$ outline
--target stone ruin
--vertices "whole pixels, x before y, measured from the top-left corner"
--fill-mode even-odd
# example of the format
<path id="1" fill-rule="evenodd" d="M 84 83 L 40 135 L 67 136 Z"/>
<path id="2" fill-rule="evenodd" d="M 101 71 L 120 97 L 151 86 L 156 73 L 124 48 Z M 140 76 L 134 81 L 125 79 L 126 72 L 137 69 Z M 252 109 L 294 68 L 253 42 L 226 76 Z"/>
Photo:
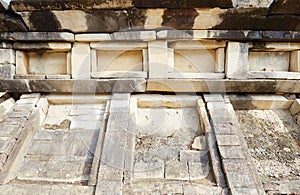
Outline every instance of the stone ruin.
<path id="1" fill-rule="evenodd" d="M 300 8 L 299 0 L 147 0 L 12 0 L 9 5 L 1 1 L 0 8 L 0 194 L 79 194 L 116 195 L 147 194 L 224 195 L 300 194 Z"/>

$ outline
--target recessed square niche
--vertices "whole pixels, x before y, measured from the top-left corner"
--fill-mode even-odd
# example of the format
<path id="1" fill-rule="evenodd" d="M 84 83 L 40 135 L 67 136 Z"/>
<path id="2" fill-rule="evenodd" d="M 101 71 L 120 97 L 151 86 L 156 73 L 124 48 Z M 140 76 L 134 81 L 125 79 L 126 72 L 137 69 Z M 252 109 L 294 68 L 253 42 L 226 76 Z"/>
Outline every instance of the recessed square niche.
<path id="1" fill-rule="evenodd" d="M 249 70 L 252 71 L 289 71 L 290 57 L 290 52 L 249 52 Z"/>
<path id="2" fill-rule="evenodd" d="M 225 76 L 224 72 L 225 50 L 226 44 L 225 42 L 211 41 L 176 41 L 178 42 L 169 43 L 169 48 L 173 49 L 174 55 L 174 67 L 169 73 L 168 78 L 206 78 L 210 79 L 219 78 L 224 78 Z"/>
<path id="3" fill-rule="evenodd" d="M 278 43 L 266 42 L 268 43 L 249 43 L 249 66 L 247 74 L 248 74 L 248 78 L 281 79 L 300 79 L 300 57 L 299 53 L 300 49 L 300 44 L 296 43 L 290 43 L 286 42 Z"/>
<path id="4" fill-rule="evenodd" d="M 129 77 L 134 78 L 146 78 L 148 69 L 147 64 L 147 43 L 126 43 L 120 42 L 122 43 L 107 43 L 91 44 L 92 49 L 91 53 L 92 59 L 92 75 L 91 73 L 92 78 L 125 78 Z"/>
<path id="5" fill-rule="evenodd" d="M 16 74 L 18 78 L 18 76 L 27 77 L 32 77 L 36 76 L 42 78 L 42 77 L 46 78 L 47 76 L 55 78 L 56 74 L 59 78 L 59 75 L 70 75 L 70 60 L 71 54 L 70 52 L 71 48 L 71 44 L 59 43 L 52 44 L 44 43 L 39 44 L 19 44 L 15 46 L 18 50 L 16 52 Z"/>
<path id="6" fill-rule="evenodd" d="M 191 73 L 211 72 L 211 73 L 215 72 L 215 63 L 216 57 L 215 50 L 205 50 L 201 49 L 203 50 L 175 50 L 174 53 L 174 71 L 176 72 Z"/>

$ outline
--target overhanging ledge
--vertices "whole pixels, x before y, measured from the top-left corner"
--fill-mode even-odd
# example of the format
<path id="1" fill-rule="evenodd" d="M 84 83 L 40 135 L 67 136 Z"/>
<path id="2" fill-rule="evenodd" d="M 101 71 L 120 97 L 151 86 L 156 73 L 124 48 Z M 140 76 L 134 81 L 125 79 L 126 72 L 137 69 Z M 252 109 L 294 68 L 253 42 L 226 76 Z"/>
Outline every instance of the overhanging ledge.
<path id="1" fill-rule="evenodd" d="M 241 80 L 229 80 L 225 79 L 213 80 L 189 79 L 151 79 L 147 80 L 141 78 L 137 79 L 109 79 L 87 80 L 60 80 L 38 79 L 24 79 L 4 80 L 0 80 L 0 91 L 6 91 L 14 93 L 29 93 L 33 92 L 48 93 L 104 93 L 119 92 L 123 93 L 144 92 L 190 92 L 233 93 L 300 93 L 300 81 L 296 80 L 271 80 L 263 79 Z"/>

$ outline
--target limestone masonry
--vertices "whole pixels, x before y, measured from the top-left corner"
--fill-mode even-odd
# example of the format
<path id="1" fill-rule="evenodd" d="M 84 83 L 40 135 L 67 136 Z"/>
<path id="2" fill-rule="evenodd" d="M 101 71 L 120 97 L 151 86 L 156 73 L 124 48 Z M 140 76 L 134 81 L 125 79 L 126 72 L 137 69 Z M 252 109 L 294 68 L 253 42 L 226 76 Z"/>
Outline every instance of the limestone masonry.
<path id="1" fill-rule="evenodd" d="M 300 0 L 91 0 L 12 0 L 9 5 L 0 0 L 0 195 L 23 194 L 71 194 L 121 195 L 144 194 L 225 195 L 300 194 Z"/>

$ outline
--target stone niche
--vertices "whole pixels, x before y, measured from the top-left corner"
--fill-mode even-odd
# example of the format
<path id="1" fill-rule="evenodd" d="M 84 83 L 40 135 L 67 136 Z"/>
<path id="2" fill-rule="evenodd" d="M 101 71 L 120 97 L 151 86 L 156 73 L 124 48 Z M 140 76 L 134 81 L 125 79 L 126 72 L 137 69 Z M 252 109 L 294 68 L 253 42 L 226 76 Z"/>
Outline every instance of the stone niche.
<path id="1" fill-rule="evenodd" d="M 169 42 L 169 48 L 173 49 L 174 53 L 174 66 L 168 76 L 170 78 L 205 78 L 212 79 L 223 78 L 225 77 L 224 70 L 225 52 L 226 42 L 208 41 L 179 41 L 175 42 Z"/>
<path id="2" fill-rule="evenodd" d="M 91 78 L 96 78 L 147 78 L 148 65 L 148 52 L 146 43 L 130 43 L 122 42 L 118 43 L 110 42 L 102 43 L 91 43 L 92 69 Z"/>
<path id="3" fill-rule="evenodd" d="M 254 77 L 255 78 L 261 78 L 296 79 L 300 79 L 300 65 L 299 61 L 300 57 L 300 43 L 289 43 L 281 42 L 273 43 L 271 42 L 269 43 L 258 44 L 260 45 L 249 43 L 249 53 L 248 60 L 249 58 L 248 77 L 250 78 Z"/>
<path id="4" fill-rule="evenodd" d="M 29 78 L 49 78 L 57 79 L 62 78 L 66 79 L 67 77 L 70 78 L 70 72 L 71 66 L 70 62 L 71 56 L 70 50 L 71 50 L 71 43 L 36 43 L 30 44 L 20 43 L 16 43 L 14 46 L 16 50 L 16 77 Z"/>

